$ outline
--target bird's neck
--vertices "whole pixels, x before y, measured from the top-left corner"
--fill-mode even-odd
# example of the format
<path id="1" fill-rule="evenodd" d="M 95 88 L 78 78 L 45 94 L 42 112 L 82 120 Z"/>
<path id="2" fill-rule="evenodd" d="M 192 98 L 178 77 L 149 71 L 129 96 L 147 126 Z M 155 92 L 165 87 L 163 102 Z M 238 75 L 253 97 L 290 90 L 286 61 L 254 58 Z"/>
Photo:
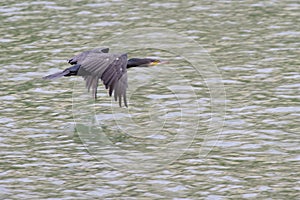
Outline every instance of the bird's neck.
<path id="1" fill-rule="evenodd" d="M 129 59 L 127 63 L 127 68 L 130 68 L 139 66 L 138 60 L 136 59 Z"/>
<path id="2" fill-rule="evenodd" d="M 148 62 L 149 63 L 148 59 L 134 58 L 132 58 L 128 60 L 127 63 L 127 68 L 138 67 L 143 67 L 147 66 Z"/>

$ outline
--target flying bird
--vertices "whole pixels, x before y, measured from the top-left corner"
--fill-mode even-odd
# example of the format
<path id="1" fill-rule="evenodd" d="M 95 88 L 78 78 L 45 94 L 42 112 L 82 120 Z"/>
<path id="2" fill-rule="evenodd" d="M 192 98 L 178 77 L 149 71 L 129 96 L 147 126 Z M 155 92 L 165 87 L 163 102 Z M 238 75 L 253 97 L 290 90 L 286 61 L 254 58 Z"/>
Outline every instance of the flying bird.
<path id="1" fill-rule="evenodd" d="M 127 107 L 126 91 L 128 86 L 127 79 L 127 68 L 138 67 L 144 67 L 153 66 L 162 63 L 160 60 L 148 58 L 132 58 L 128 60 L 126 53 L 122 54 L 108 53 L 110 48 L 97 48 L 91 50 L 85 51 L 75 56 L 68 60 L 68 63 L 72 65 L 71 67 L 67 68 L 61 72 L 59 72 L 43 77 L 43 79 L 53 79 L 58 78 L 64 76 L 82 76 L 86 83 L 86 87 L 89 92 L 91 88 L 93 96 L 96 100 L 97 96 L 97 90 L 99 79 L 101 79 L 106 89 L 108 89 L 110 96 L 114 95 L 115 101 L 119 101 L 119 106 L 122 107 L 122 98 L 125 106 Z"/>

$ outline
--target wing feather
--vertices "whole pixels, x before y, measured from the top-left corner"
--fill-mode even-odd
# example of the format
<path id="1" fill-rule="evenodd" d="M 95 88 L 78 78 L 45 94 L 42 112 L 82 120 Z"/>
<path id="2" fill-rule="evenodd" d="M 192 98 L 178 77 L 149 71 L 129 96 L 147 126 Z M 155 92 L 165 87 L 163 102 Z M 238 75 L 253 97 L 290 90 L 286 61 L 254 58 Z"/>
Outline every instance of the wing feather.
<path id="1" fill-rule="evenodd" d="M 91 53 L 107 53 L 109 52 L 109 48 L 96 48 L 91 50 L 85 51 L 83 52 L 74 56 L 70 59 L 69 60 L 68 62 L 71 64 L 81 64 L 86 57 Z"/>
<path id="2" fill-rule="evenodd" d="M 124 104 L 127 108 L 126 94 L 127 86 L 127 54 L 114 54 L 102 53 L 102 54 L 90 52 L 80 64 L 81 64 L 78 74 L 79 75 L 83 76 L 86 82 L 86 86 L 88 90 L 92 89 L 93 96 L 96 98 L 97 89 L 99 78 L 103 81 L 105 88 L 109 90 L 110 97 L 114 92 L 114 97 L 116 101 L 119 100 L 120 107 L 122 103 L 122 99 L 123 97 Z"/>

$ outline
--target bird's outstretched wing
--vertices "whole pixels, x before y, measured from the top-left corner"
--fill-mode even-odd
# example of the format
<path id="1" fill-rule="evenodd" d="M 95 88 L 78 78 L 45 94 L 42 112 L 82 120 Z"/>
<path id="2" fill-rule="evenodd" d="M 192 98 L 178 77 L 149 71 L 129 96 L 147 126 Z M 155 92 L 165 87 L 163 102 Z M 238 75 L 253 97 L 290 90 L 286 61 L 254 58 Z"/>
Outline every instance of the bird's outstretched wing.
<path id="1" fill-rule="evenodd" d="M 114 97 L 116 101 L 119 100 L 120 107 L 122 103 L 122 99 L 123 97 L 124 104 L 127 108 L 126 92 L 127 86 L 127 54 L 113 54 L 89 52 L 82 61 L 76 63 L 80 64 L 80 68 L 77 75 L 83 76 L 86 82 L 86 86 L 88 90 L 92 89 L 93 95 L 96 98 L 98 82 L 100 78 L 105 86 L 105 88 L 109 90 L 110 97 L 114 92 Z"/>
<path id="2" fill-rule="evenodd" d="M 109 48 L 97 48 L 90 50 L 82 52 L 82 53 L 76 55 L 70 59 L 69 58 L 68 63 L 73 64 L 71 65 L 76 64 L 83 62 L 84 59 L 91 53 L 107 53 L 109 52 Z"/>

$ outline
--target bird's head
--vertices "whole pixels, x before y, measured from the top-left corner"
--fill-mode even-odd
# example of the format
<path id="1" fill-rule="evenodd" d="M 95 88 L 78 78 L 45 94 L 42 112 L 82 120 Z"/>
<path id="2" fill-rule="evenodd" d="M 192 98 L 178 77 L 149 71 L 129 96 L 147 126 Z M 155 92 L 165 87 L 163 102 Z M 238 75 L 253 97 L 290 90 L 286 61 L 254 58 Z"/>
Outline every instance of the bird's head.
<path id="1" fill-rule="evenodd" d="M 157 59 L 145 58 L 132 58 L 128 60 L 127 64 L 127 68 L 136 67 L 146 67 L 153 66 L 163 63 L 163 62 Z"/>

